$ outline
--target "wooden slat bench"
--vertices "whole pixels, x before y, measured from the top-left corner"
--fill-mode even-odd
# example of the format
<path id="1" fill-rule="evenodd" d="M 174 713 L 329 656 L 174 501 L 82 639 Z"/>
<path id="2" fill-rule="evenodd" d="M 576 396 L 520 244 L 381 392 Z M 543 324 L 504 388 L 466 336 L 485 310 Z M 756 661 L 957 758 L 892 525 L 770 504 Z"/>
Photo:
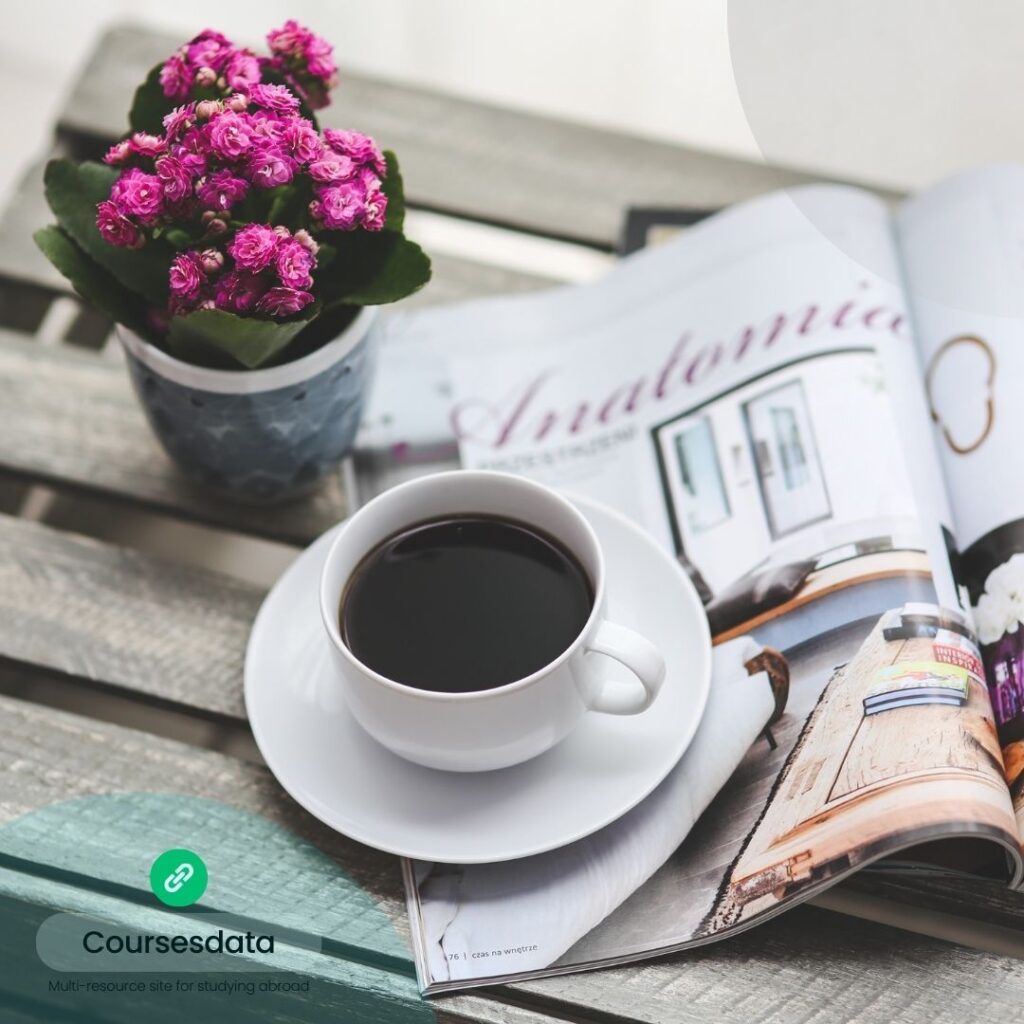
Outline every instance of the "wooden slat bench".
<path id="1" fill-rule="evenodd" d="M 308 994 L 263 1001 L 212 995 L 194 1010 L 198 1019 L 398 1021 L 417 1019 L 486 1024 L 732 1022 L 843 1020 L 956 1024 L 983 1014 L 999 1021 L 1024 1019 L 1024 967 L 1008 957 L 808 906 L 722 944 L 641 965 L 505 986 L 424 1003 L 414 987 L 398 862 L 324 828 L 286 796 L 259 760 L 248 731 L 241 692 L 247 632 L 267 586 L 16 515 L 40 485 L 66 504 L 97 503 L 110 511 L 143 509 L 162 517 L 300 547 L 345 515 L 347 500 L 339 480 L 307 500 L 267 509 L 212 499 L 183 480 L 152 440 L 117 359 L 101 348 L 108 327 L 82 308 L 31 244 L 30 230 L 47 221 L 35 166 L 0 222 L 0 498 L 10 514 L 0 514 L 0 993 L 5 1020 L 180 1020 L 170 1003 L 135 997 L 87 1001 L 39 986 L 25 964 L 41 921 L 58 910 L 75 910 L 128 928 L 155 920 L 145 876 L 158 839 L 172 846 L 183 813 L 195 832 L 217 837 L 216 857 L 234 866 L 219 876 L 212 910 L 253 914 L 274 925 L 302 928 L 318 946 L 297 957 L 287 976 L 311 982 Z M 714 208 L 805 177 L 348 74 L 340 101 L 326 119 L 367 129 L 401 154 L 413 207 L 610 251 L 629 203 Z M 59 118 L 54 151 L 95 154 L 121 133 L 132 88 L 178 41 L 137 27 L 117 27 L 103 36 Z M 952 917 L 998 925 L 1004 937 L 1022 925 L 1024 903 L 996 883 L 860 877 L 845 885 L 829 905 L 859 899 L 910 912 L 927 904 Z M 438 301 L 547 286 L 552 278 L 440 251 L 433 285 L 416 301 Z"/>

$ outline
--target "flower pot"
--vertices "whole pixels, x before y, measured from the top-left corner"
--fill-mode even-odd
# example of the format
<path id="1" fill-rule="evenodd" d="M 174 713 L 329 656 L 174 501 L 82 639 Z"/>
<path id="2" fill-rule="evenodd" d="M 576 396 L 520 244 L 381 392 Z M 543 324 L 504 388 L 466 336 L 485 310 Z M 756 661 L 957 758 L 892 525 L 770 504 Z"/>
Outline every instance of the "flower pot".
<path id="1" fill-rule="evenodd" d="M 354 442 L 373 369 L 378 331 L 377 308 L 366 306 L 337 338 L 302 358 L 278 366 L 255 370 L 225 370 L 204 368 L 181 361 L 123 328 L 118 329 L 133 384 L 150 424 L 165 450 L 186 474 L 199 483 L 236 498 L 260 501 L 282 500 L 311 490 L 325 475 L 335 470 Z"/>

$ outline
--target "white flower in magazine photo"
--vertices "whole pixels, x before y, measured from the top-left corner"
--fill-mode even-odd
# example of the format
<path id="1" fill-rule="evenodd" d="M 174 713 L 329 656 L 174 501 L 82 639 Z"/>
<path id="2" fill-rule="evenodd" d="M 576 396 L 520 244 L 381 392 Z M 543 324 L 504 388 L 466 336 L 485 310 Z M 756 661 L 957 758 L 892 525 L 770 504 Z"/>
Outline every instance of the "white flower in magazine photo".
<path id="1" fill-rule="evenodd" d="M 1015 632 L 1024 619 L 1024 553 L 1016 553 L 1003 563 L 992 570 L 986 580 L 984 591 L 980 596 L 974 611 L 979 638 L 983 644 L 996 643 L 1006 634 Z"/>

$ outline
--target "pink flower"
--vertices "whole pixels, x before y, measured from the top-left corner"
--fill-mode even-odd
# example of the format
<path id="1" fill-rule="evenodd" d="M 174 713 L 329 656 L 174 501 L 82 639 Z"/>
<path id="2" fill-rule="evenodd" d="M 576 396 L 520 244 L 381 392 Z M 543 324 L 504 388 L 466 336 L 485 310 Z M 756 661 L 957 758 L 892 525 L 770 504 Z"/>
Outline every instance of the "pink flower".
<path id="1" fill-rule="evenodd" d="M 151 223 L 161 214 L 163 206 L 163 195 L 161 179 L 155 175 L 147 174 L 135 167 L 124 172 L 113 185 L 110 197 L 120 212 L 137 218 L 144 223 Z"/>
<path id="2" fill-rule="evenodd" d="M 104 163 L 111 165 L 119 165 L 125 163 L 131 154 L 131 148 L 129 140 L 127 139 L 115 144 L 109 148 L 103 158 Z"/>
<path id="3" fill-rule="evenodd" d="M 192 71 L 180 54 L 174 54 L 166 61 L 161 70 L 159 78 L 164 95 L 169 98 L 176 100 L 185 100 L 189 94 L 192 84 Z"/>
<path id="4" fill-rule="evenodd" d="M 228 247 L 228 252 L 233 258 L 238 269 L 258 272 L 266 268 L 275 256 L 280 239 L 270 225 L 250 224 L 239 230 Z"/>
<path id="5" fill-rule="evenodd" d="M 217 308 L 239 313 L 247 312 L 254 309 L 267 288 L 266 279 L 257 274 L 236 270 L 224 274 L 217 280 L 214 301 Z"/>
<path id="6" fill-rule="evenodd" d="M 276 253 L 275 264 L 278 276 L 282 284 L 288 287 L 299 289 L 309 288 L 312 284 L 311 271 L 316 267 L 316 262 L 311 252 L 297 240 L 291 239 L 280 242 Z"/>
<path id="7" fill-rule="evenodd" d="M 102 202 L 97 205 L 96 225 L 102 237 L 110 244 L 121 247 L 132 248 L 140 248 L 144 243 L 145 239 L 134 223 L 120 212 L 114 202 L 108 200 Z"/>
<path id="8" fill-rule="evenodd" d="M 182 163 L 176 158 L 172 156 L 162 156 L 155 162 L 155 168 L 162 184 L 162 188 L 165 199 L 170 203 L 178 203 L 191 195 L 192 189 L 192 178 Z"/>
<path id="9" fill-rule="evenodd" d="M 261 81 L 261 74 L 257 58 L 249 50 L 236 50 L 232 54 L 225 67 L 224 74 L 227 85 L 234 90 L 244 90 Z"/>
<path id="10" fill-rule="evenodd" d="M 379 148 L 373 139 L 359 132 L 342 130 L 326 129 L 324 135 L 327 145 L 338 154 L 349 157 L 358 164 L 370 164 L 379 175 L 384 176 L 386 172 L 386 164 Z"/>
<path id="11" fill-rule="evenodd" d="M 333 59 L 333 46 L 322 37 L 311 35 L 305 45 L 304 54 L 307 70 L 309 74 L 325 80 L 326 85 L 332 84 L 337 71 L 336 65 Z"/>
<path id="12" fill-rule="evenodd" d="M 155 157 L 166 150 L 166 141 L 163 137 L 143 132 L 136 132 L 130 137 L 129 144 L 132 152 L 144 157 Z"/>
<path id="13" fill-rule="evenodd" d="M 267 44 L 272 53 L 282 55 L 297 55 L 301 54 L 312 37 L 312 32 L 300 25 L 293 19 L 289 19 L 281 28 L 270 31 L 266 37 Z"/>
<path id="14" fill-rule="evenodd" d="M 286 123 L 275 111 L 257 110 L 250 117 L 250 122 L 253 126 L 254 144 L 268 144 L 277 147 L 283 140 Z"/>
<path id="15" fill-rule="evenodd" d="M 351 230 L 357 227 L 364 214 L 364 191 L 358 183 L 344 183 L 322 189 L 317 200 L 310 204 L 310 211 L 314 219 L 321 221 L 325 228 L 333 230 Z"/>
<path id="16" fill-rule="evenodd" d="M 275 287 L 270 289 L 262 296 L 257 307 L 259 312 L 266 313 L 272 316 L 286 317 L 298 312 L 314 300 L 311 292 L 285 287 Z"/>
<path id="17" fill-rule="evenodd" d="M 211 146 L 217 154 L 224 159 L 233 160 L 243 156 L 252 148 L 252 128 L 247 115 L 230 112 L 219 113 L 209 121 L 209 138 Z"/>
<path id="18" fill-rule="evenodd" d="M 194 124 L 195 118 L 195 104 L 186 104 L 175 108 L 162 119 L 166 137 L 169 140 L 177 139 L 183 132 Z"/>
<path id="19" fill-rule="evenodd" d="M 200 67 L 208 67 L 218 71 L 222 69 L 234 52 L 233 46 L 227 38 L 220 33 L 207 28 L 201 33 L 188 45 L 187 52 L 188 59 L 191 63 Z"/>
<path id="20" fill-rule="evenodd" d="M 248 94 L 251 102 L 265 108 L 283 113 L 294 113 L 298 111 L 299 100 L 285 85 L 265 84 L 256 84 L 250 89 Z"/>
<path id="21" fill-rule="evenodd" d="M 387 197 L 379 187 L 372 187 L 367 190 L 365 200 L 365 210 L 362 225 L 366 230 L 373 231 L 383 230 L 388 202 Z"/>
<path id="22" fill-rule="evenodd" d="M 186 130 L 179 143 L 172 148 L 172 153 L 193 176 L 199 176 L 205 173 L 208 165 L 208 146 L 203 132 L 195 126 Z"/>
<path id="23" fill-rule="evenodd" d="M 294 119 L 287 123 L 282 133 L 282 140 L 285 147 L 292 156 L 301 163 L 308 163 L 319 155 L 322 145 L 319 135 L 309 122 L 304 119 Z"/>
<path id="24" fill-rule="evenodd" d="M 169 287 L 172 297 L 180 302 L 194 302 L 199 296 L 201 290 L 206 281 L 206 276 L 202 265 L 202 261 L 199 253 L 195 251 L 188 251 L 176 255 L 172 261 L 169 273 Z"/>
<path id="25" fill-rule="evenodd" d="M 330 150 L 326 150 L 323 155 L 309 164 L 308 169 L 309 175 L 316 181 L 324 183 L 338 182 L 352 179 L 356 174 L 357 166 L 350 157 L 340 155 Z"/>
<path id="26" fill-rule="evenodd" d="M 222 169 L 210 175 L 197 189 L 197 195 L 203 208 L 207 210 L 228 211 L 238 202 L 245 198 L 249 189 L 249 182 L 235 175 L 228 169 Z"/>
<path id="27" fill-rule="evenodd" d="M 254 185 L 263 188 L 272 188 L 290 182 L 294 175 L 295 167 L 293 161 L 273 148 L 268 147 L 259 151 L 253 155 L 247 166 L 247 171 Z"/>

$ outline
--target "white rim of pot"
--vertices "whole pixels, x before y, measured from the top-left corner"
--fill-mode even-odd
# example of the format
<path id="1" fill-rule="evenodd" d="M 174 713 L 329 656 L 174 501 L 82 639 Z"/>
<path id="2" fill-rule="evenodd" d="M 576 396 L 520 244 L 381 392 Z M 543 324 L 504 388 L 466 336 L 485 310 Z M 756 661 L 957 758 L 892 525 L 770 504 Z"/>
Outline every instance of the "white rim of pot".
<path id="1" fill-rule="evenodd" d="M 273 390 L 301 383 L 312 378 L 341 360 L 367 335 L 378 313 L 377 306 L 362 307 L 358 315 L 338 337 L 300 359 L 274 367 L 252 370 L 213 369 L 187 363 L 156 347 L 122 325 L 118 325 L 117 333 L 125 349 L 138 360 L 161 377 L 184 386 L 215 393 L 252 393 Z"/>

